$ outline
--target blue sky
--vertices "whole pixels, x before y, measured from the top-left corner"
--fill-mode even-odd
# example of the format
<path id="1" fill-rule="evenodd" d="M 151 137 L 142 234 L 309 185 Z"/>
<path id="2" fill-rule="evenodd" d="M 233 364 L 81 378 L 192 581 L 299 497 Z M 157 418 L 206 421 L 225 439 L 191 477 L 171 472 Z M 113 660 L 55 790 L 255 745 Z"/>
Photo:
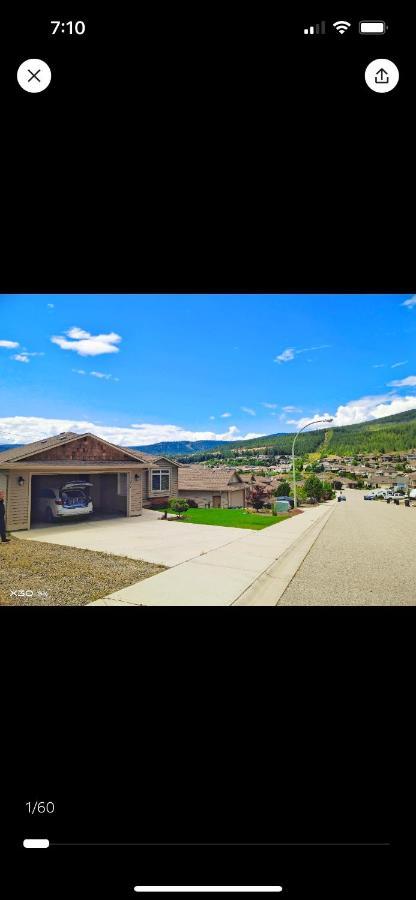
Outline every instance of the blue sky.
<path id="1" fill-rule="evenodd" d="M 91 430 L 118 444 L 147 444 L 160 440 L 235 439 L 296 429 L 301 424 L 323 415 L 335 416 L 334 424 L 342 425 L 416 408 L 416 300 L 409 295 L 233 295 L 229 296 L 85 295 L 3 295 L 0 299 L 0 443 L 23 443 L 65 430 Z"/>

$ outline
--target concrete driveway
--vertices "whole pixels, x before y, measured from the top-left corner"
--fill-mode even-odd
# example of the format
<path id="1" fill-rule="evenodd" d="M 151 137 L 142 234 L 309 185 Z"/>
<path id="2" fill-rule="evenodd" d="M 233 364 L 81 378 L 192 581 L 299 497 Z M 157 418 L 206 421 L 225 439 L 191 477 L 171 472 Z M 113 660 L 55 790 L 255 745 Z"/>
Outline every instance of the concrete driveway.
<path id="1" fill-rule="evenodd" d="M 241 537 L 242 529 L 207 525 L 197 525 L 184 522 L 163 520 L 160 512 L 144 510 L 142 516 L 129 518 L 120 517 L 107 519 L 70 522 L 41 526 L 25 531 L 14 532 L 14 537 L 23 540 L 29 540 L 104 552 L 172 567 L 205 554 L 209 551 L 224 547 Z"/>
<path id="2" fill-rule="evenodd" d="M 326 504 L 306 509 L 303 513 L 260 531 L 227 527 L 191 524 L 185 522 L 164 520 L 158 512 L 146 511 L 138 518 L 123 518 L 38 528 L 25 532 L 16 532 L 15 537 L 24 540 L 45 542 L 121 555 L 167 566 L 166 571 L 108 595 L 89 605 L 122 606 L 161 605 L 275 605 L 334 510 L 334 500 Z"/>

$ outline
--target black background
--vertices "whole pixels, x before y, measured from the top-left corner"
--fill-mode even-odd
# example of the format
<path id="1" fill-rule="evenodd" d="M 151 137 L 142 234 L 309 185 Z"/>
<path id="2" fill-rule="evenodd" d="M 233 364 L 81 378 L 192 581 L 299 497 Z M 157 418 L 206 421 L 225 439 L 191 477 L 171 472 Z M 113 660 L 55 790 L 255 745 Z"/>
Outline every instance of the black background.
<path id="1" fill-rule="evenodd" d="M 277 8 L 208 4 L 142 5 L 136 12 L 121 5 L 113 13 L 54 10 L 50 16 L 35 10 L 4 23 L 5 120 L 2 290 L 7 291 L 413 292 L 413 186 L 411 124 L 414 90 L 411 20 L 383 13 L 391 28 L 383 38 L 360 38 L 356 32 L 358 18 L 384 16 L 380 9 L 288 16 Z M 10 850 L 2 876 L 12 875 L 11 896 L 129 897 L 133 883 L 283 883 L 288 897 L 379 897 L 400 895 L 406 878 L 406 816 L 412 793 L 408 731 L 411 689 L 410 647 L 414 610 L 393 608 L 243 610 L 177 609 L 131 611 L 2 609 L 1 626 L 3 719 L 2 762 L 2 817 Z M 43 854 L 28 854 L 20 846 L 23 837 L 46 834 L 56 843 L 100 842 L 217 844 L 203 847 L 52 847 Z M 46 59 L 54 73 L 50 87 L 41 95 L 24 94 L 14 79 L 19 63 L 30 56 Z M 400 85 L 389 95 L 376 95 L 364 85 L 364 67 L 377 56 L 392 58 L 400 68 Z M 311 22 L 345 17 L 355 25 L 347 34 L 305 39 L 302 28 Z M 86 18 L 86 38 L 48 38 L 48 20 Z M 36 799 L 56 801 L 53 820 L 28 819 L 24 803 Z M 392 846 L 276 847 L 273 843 L 388 844 Z"/>

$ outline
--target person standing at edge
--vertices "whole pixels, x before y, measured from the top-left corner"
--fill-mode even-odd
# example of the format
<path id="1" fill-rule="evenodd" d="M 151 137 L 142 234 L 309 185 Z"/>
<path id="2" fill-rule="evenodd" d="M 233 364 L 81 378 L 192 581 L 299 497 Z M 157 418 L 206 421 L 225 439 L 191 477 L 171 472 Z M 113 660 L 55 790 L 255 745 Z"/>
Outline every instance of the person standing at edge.
<path id="1" fill-rule="evenodd" d="M 4 492 L 0 491 L 0 534 L 2 542 L 9 542 L 9 540 L 6 536 L 5 523 L 5 515 L 4 496 Z"/>

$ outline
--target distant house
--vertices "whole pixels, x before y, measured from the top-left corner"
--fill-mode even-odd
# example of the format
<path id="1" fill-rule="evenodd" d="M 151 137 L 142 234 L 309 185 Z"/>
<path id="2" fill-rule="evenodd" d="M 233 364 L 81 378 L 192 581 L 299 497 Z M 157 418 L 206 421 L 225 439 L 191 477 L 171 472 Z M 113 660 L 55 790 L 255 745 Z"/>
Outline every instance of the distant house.
<path id="1" fill-rule="evenodd" d="M 243 476 L 238 475 L 235 469 L 227 467 L 209 468 L 198 465 L 181 466 L 178 472 L 178 496 L 184 499 L 190 499 L 195 501 L 200 508 L 238 508 L 246 506 L 249 492 L 249 485 L 243 480 Z"/>
<path id="2" fill-rule="evenodd" d="M 240 477 L 243 483 L 249 486 L 250 486 L 255 483 L 256 477 L 253 473 L 242 473 L 241 472 Z"/>
<path id="3" fill-rule="evenodd" d="M 393 476 L 389 475 L 380 475 L 376 474 L 368 477 L 367 482 L 369 487 L 378 488 L 388 488 L 392 487 L 396 480 Z"/>

